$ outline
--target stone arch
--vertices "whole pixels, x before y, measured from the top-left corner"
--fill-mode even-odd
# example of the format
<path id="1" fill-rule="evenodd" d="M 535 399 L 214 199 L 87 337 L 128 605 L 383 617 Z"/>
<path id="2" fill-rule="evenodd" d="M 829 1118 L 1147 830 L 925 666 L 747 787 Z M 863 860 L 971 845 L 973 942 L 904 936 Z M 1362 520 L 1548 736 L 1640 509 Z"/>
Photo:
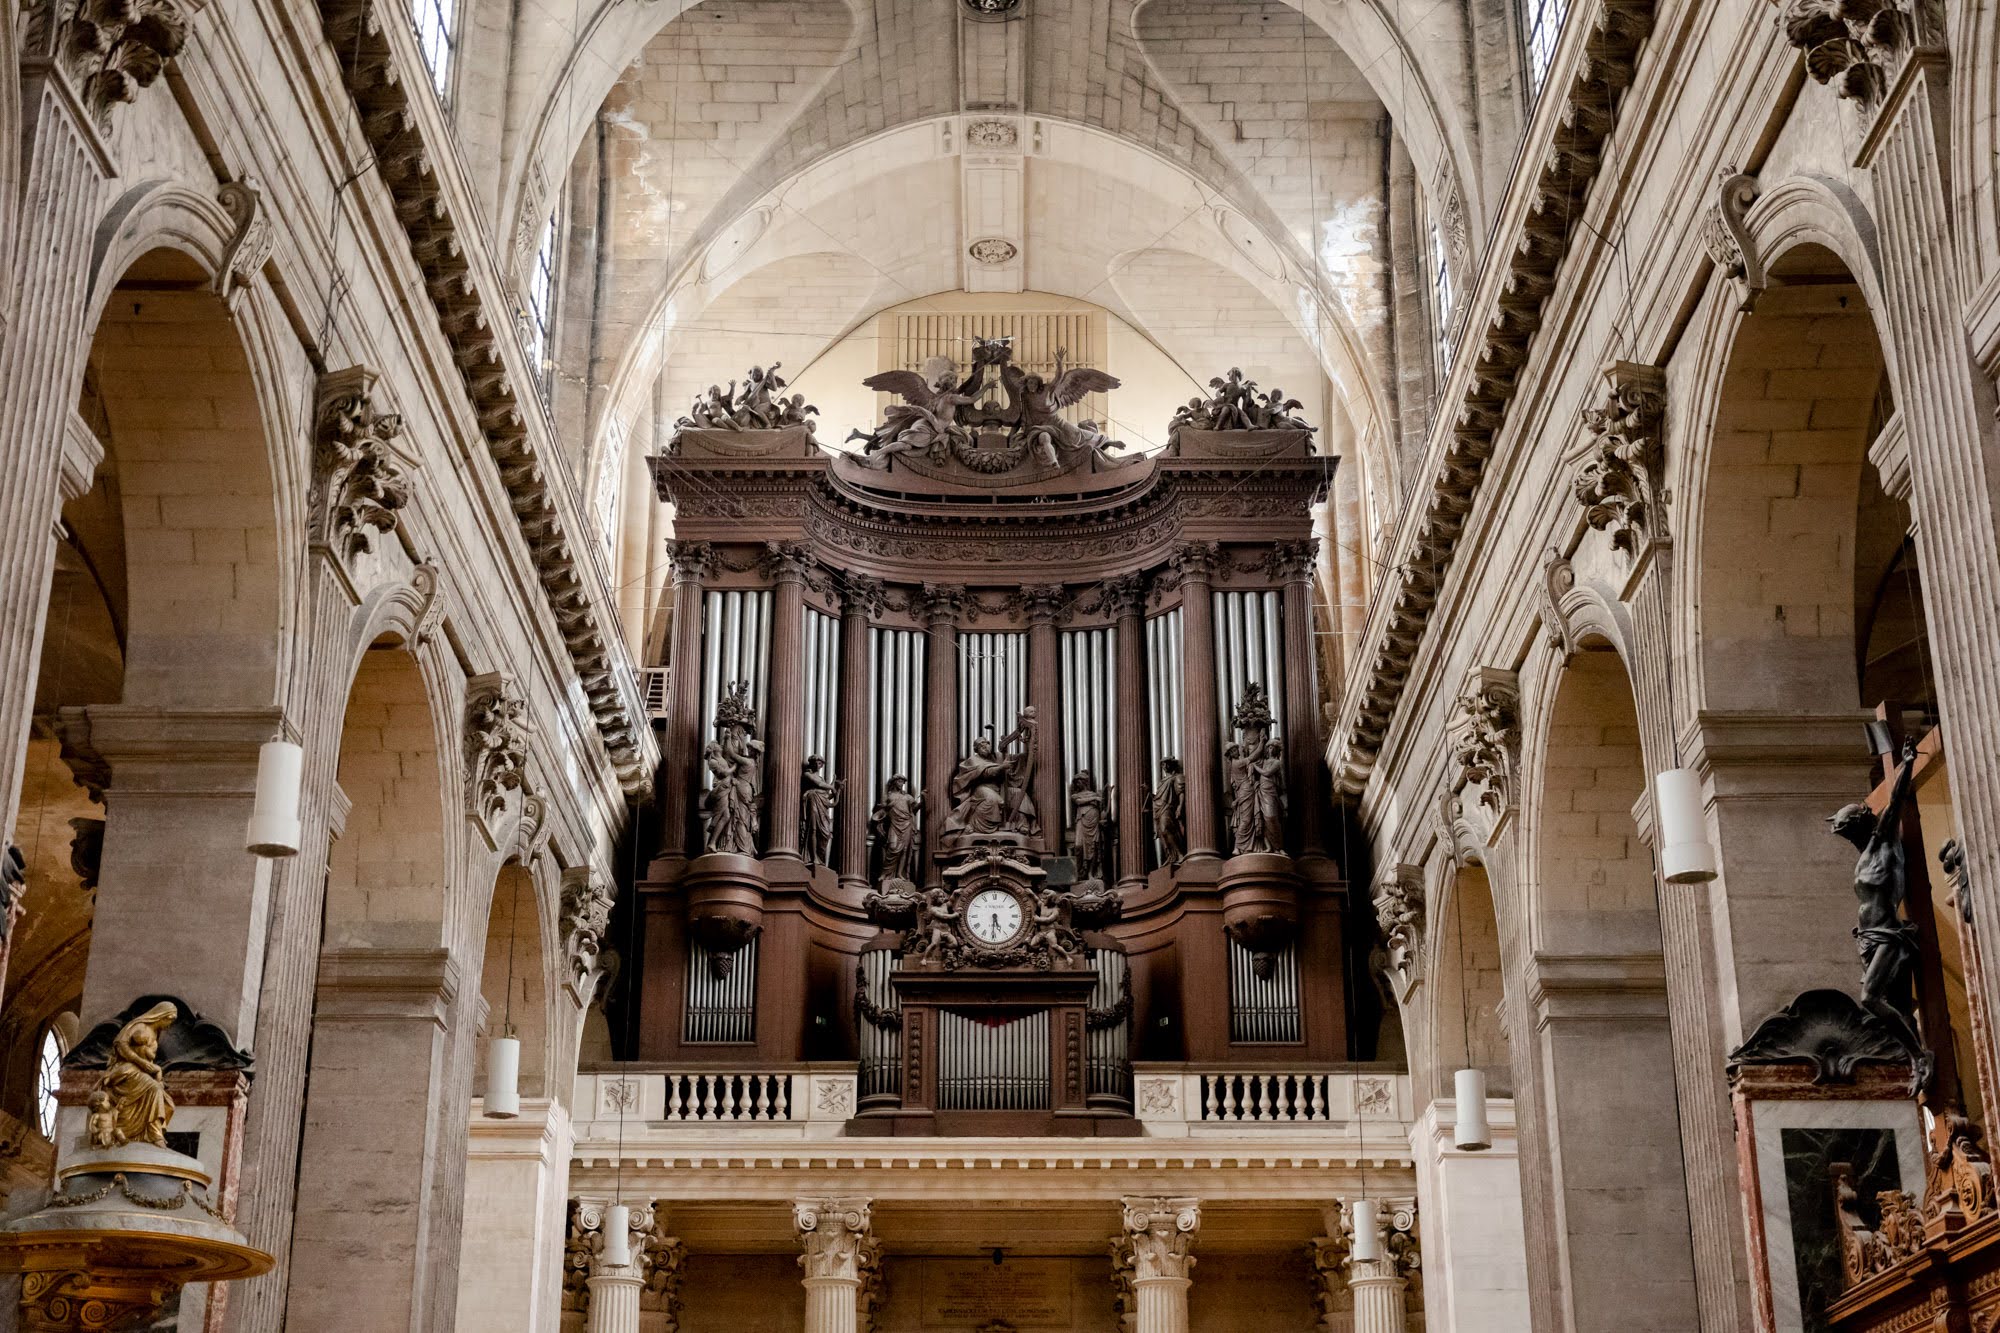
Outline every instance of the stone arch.
<path id="1" fill-rule="evenodd" d="M 1502 935 L 1494 888 L 1483 863 L 1475 858 L 1447 863 L 1439 876 L 1432 914 L 1430 958 L 1425 972 L 1433 980 L 1429 986 L 1428 1074 L 1436 1097 L 1451 1096 L 1451 1076 L 1457 1068 L 1479 1068 L 1487 1074 L 1490 1097 L 1507 1098 L 1513 1095 L 1512 1055 L 1506 1013 Z"/>
<path id="2" fill-rule="evenodd" d="M 1542 1234 L 1530 1251 L 1561 1258 L 1541 1280 L 1564 1328 L 1688 1329 L 1698 1323 L 1687 1197 L 1652 852 L 1637 826 L 1648 787 L 1638 710 L 1622 658 L 1600 634 L 1591 634 L 1567 664 L 1545 674 L 1523 711 L 1530 722 L 1521 802 L 1525 842 L 1528 1042 L 1523 1076 L 1534 1078 L 1535 1150 L 1523 1159 L 1539 1179 L 1524 1185 L 1524 1195 L 1543 1204 L 1530 1212 L 1530 1226 Z"/>

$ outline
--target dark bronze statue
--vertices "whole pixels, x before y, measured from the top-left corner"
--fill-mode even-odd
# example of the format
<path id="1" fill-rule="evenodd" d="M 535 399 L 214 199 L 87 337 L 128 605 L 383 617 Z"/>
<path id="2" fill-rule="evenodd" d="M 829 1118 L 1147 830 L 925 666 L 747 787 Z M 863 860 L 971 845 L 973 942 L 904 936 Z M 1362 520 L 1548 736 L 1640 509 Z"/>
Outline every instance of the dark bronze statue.
<path id="1" fill-rule="evenodd" d="M 1861 1004 L 1906 1041 L 1914 1054 L 1922 1049 L 1915 1030 L 1912 980 L 1918 960 L 1917 926 L 1902 916 L 1907 888 L 1907 869 L 1901 829 L 1903 811 L 1913 788 L 1915 745 L 1907 742 L 1886 803 L 1879 817 L 1863 804 L 1849 804 L 1828 819 L 1832 832 L 1853 844 L 1860 851 L 1854 874 L 1854 890 L 1858 903 L 1858 923 L 1853 931 L 1863 966 Z"/>

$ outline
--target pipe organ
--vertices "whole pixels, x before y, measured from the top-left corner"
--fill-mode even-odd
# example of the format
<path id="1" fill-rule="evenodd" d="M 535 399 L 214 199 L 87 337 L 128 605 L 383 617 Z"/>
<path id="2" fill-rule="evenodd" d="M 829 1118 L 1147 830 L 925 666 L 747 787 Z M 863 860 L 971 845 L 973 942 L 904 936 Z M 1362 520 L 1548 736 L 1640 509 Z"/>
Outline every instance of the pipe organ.
<path id="1" fill-rule="evenodd" d="M 1131 1132 L 1131 1060 L 1256 1061 L 1283 1045 L 1293 1061 L 1348 1057 L 1342 937 L 1346 890 L 1321 834 L 1326 811 L 1314 653 L 1312 506 L 1334 468 L 1303 429 L 1179 430 L 1164 455 L 1129 458 L 1079 425 L 1047 417 L 1003 345 L 982 343 L 966 388 L 940 399 L 947 372 L 877 376 L 905 399 L 860 454 L 825 450 L 806 429 L 684 427 L 652 465 L 661 499 L 677 505 L 672 594 L 700 615 L 676 623 L 667 709 L 659 844 L 641 878 L 634 1057 L 692 1063 L 785 1062 L 845 1054 L 859 1063 L 861 1100 L 850 1133 Z"/>

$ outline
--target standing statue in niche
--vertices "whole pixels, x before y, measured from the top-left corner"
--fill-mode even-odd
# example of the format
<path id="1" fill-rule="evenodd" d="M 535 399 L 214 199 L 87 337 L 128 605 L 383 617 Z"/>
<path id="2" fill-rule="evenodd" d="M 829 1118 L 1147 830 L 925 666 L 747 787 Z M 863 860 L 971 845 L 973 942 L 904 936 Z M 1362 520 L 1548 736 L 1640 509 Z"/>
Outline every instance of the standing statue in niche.
<path id="1" fill-rule="evenodd" d="M 755 856 L 761 825 L 759 803 L 761 798 L 763 743 L 757 739 L 757 716 L 748 701 L 749 682 L 735 682 L 717 707 L 716 723 L 719 738 L 704 748 L 704 763 L 709 772 L 711 785 L 701 802 L 705 852 Z"/>
<path id="2" fill-rule="evenodd" d="M 1233 715 L 1235 729 L 1242 734 L 1242 740 L 1229 743 L 1224 752 L 1224 779 L 1229 798 L 1232 855 L 1284 852 L 1283 826 L 1285 809 L 1284 760 L 1282 743 L 1272 735 L 1273 722 L 1264 685 L 1250 683 Z"/>
<path id="3" fill-rule="evenodd" d="M 1007 832 L 1035 836 L 1041 831 L 1036 808 L 1028 790 L 1037 760 L 1037 721 L 1033 707 L 1022 709 L 1015 728 L 995 744 L 988 726 L 955 771 L 949 790 L 956 803 L 944 826 L 945 835 L 980 835 Z"/>
<path id="4" fill-rule="evenodd" d="M 1913 788 L 1915 743 L 1906 742 L 1890 794 L 1879 817 L 1864 804 L 1848 804 L 1827 820 L 1833 833 L 1852 843 L 1860 851 L 1854 874 L 1854 890 L 1858 903 L 1858 923 L 1853 932 L 1863 966 L 1861 1005 L 1888 1026 L 1916 1055 L 1923 1050 L 1915 1029 L 1912 978 L 1918 962 L 1917 926 L 1901 915 L 1908 885 L 1901 825 L 1904 808 Z"/>
<path id="5" fill-rule="evenodd" d="M 163 1068 L 158 1058 L 161 1032 L 178 1020 L 178 1009 L 172 1002 L 162 1002 L 127 1023 L 114 1038 L 111 1057 L 89 1096 L 88 1139 L 92 1148 L 117 1148 L 136 1141 L 166 1148 L 166 1131 L 175 1107 L 166 1087 Z"/>
<path id="6" fill-rule="evenodd" d="M 884 884 L 897 879 L 912 883 L 920 878 L 918 832 L 921 796 L 911 791 L 909 777 L 899 774 L 890 779 L 870 818 L 870 828 L 880 856 L 880 882 Z"/>
<path id="7" fill-rule="evenodd" d="M 830 864 L 836 810 L 844 785 L 844 779 L 836 781 L 827 778 L 824 756 L 812 755 L 803 764 L 801 796 L 801 828 L 805 862 L 810 867 Z"/>
<path id="8" fill-rule="evenodd" d="M 1176 757 L 1169 756 L 1161 760 L 1160 786 L 1151 793 L 1149 802 L 1153 823 L 1154 835 L 1160 844 L 1162 865 L 1169 867 L 1177 866 L 1185 856 L 1186 838 L 1185 811 L 1186 796 L 1183 766 Z"/>
<path id="9" fill-rule="evenodd" d="M 1106 798 L 1105 792 L 1096 788 L 1089 770 L 1080 770 L 1072 781 L 1069 794 L 1073 812 L 1068 846 L 1076 865 L 1077 881 L 1107 878 L 1104 833 Z"/>

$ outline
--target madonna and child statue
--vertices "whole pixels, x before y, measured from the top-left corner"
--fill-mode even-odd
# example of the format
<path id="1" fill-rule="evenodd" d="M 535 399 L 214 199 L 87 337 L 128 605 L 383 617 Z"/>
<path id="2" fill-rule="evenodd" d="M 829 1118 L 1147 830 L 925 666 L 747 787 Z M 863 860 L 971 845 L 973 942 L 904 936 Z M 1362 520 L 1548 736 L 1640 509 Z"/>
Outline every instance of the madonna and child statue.
<path id="1" fill-rule="evenodd" d="M 1012 834 L 1024 839 L 1040 835 L 1038 812 L 1029 791 L 1035 770 L 1037 751 L 1037 720 L 1033 707 L 1022 709 L 1012 730 L 996 742 L 989 725 L 955 769 L 949 788 L 953 806 L 943 829 L 945 846 L 956 847 L 981 838 Z"/>

